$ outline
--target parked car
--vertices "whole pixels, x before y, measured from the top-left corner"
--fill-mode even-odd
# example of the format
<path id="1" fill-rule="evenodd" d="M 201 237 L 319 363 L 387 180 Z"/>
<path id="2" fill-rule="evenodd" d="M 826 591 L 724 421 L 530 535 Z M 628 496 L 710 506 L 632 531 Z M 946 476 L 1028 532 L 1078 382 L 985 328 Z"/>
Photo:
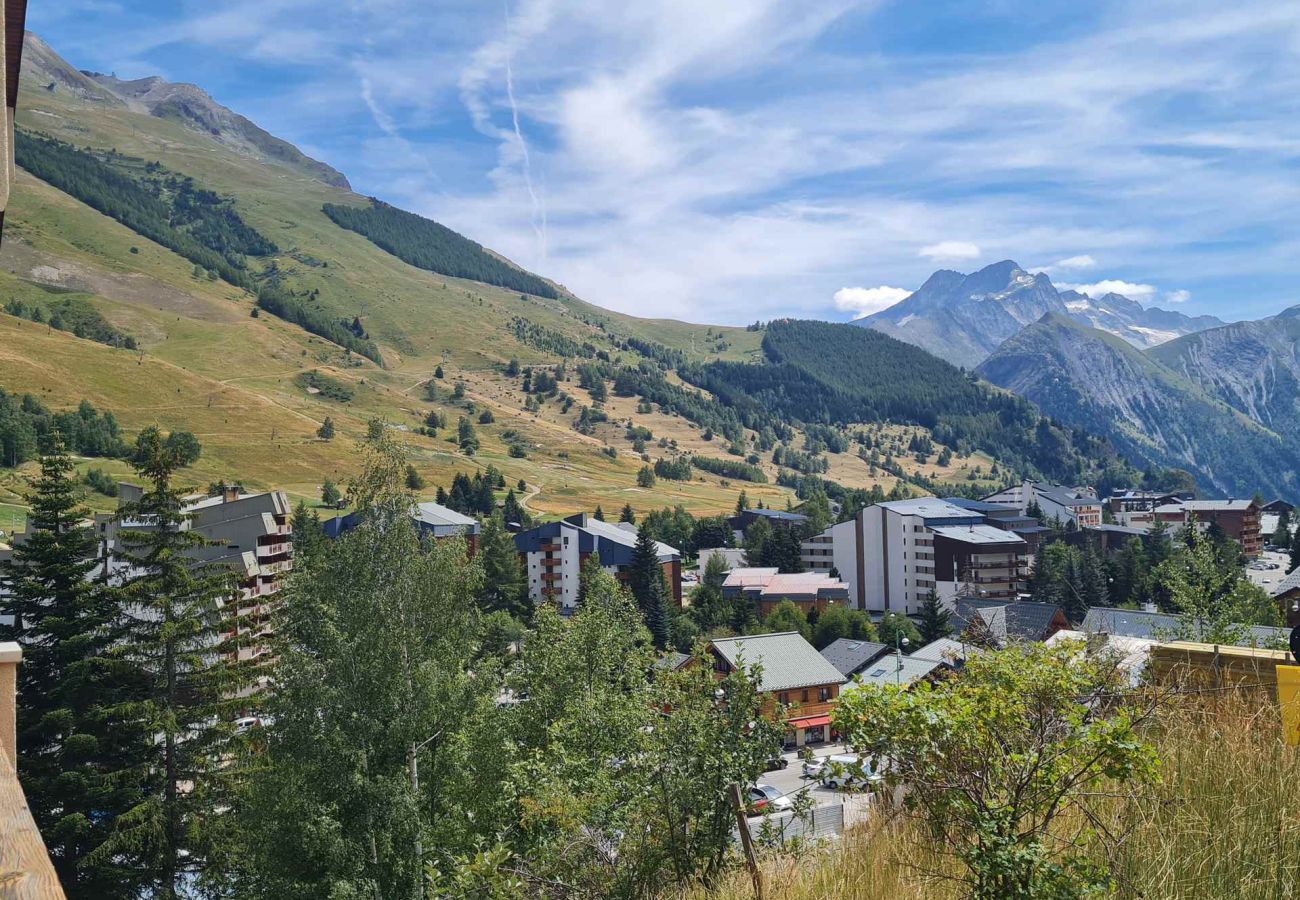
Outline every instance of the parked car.
<path id="1" fill-rule="evenodd" d="M 817 778 L 825 786 L 832 789 L 849 788 L 864 788 L 881 780 L 882 776 L 877 770 L 874 759 L 845 754 L 827 758 Z"/>
<path id="2" fill-rule="evenodd" d="M 783 811 L 791 809 L 793 805 L 791 800 L 771 785 L 758 784 L 750 788 L 748 799 L 748 813 L 752 815 Z"/>

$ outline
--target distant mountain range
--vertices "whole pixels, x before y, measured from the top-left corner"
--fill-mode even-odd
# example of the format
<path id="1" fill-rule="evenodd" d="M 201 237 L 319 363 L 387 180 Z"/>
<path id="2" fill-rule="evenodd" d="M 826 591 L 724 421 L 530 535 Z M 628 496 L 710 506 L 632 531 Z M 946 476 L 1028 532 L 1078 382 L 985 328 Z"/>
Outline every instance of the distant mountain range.
<path id="1" fill-rule="evenodd" d="M 979 375 L 1028 399 L 1057 420 L 1108 437 L 1126 457 L 1152 465 L 1189 469 L 1206 493 L 1242 497 L 1260 491 L 1267 496 L 1300 497 L 1300 306 L 1270 318 L 1210 328 L 1142 351 L 1104 331 L 1086 326 L 1066 314 L 1050 313 L 1007 340 L 975 370 Z"/>
<path id="2" fill-rule="evenodd" d="M 1045 316 L 1053 313 L 1116 335 L 1136 347 L 1147 348 L 1224 323 L 1213 316 L 1190 317 L 1177 312 L 1147 307 L 1113 292 L 1096 298 L 1072 290 L 1058 291 L 1045 273 L 1031 274 L 1009 259 L 968 274 L 943 269 L 933 273 L 917 291 L 888 309 L 855 321 L 857 325 L 872 328 L 923 348 L 948 361 L 973 369 L 1008 339 Z"/>

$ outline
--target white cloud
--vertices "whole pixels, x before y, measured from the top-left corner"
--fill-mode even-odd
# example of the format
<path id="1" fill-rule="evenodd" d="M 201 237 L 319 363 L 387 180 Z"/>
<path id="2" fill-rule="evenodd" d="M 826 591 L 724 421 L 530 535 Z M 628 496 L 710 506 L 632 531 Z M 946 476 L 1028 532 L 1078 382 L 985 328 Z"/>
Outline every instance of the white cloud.
<path id="1" fill-rule="evenodd" d="M 929 259 L 934 262 L 959 261 L 978 259 L 981 254 L 980 248 L 973 243 L 962 241 L 943 241 L 920 248 L 918 256 Z"/>
<path id="2" fill-rule="evenodd" d="M 1089 268 L 1096 266 L 1096 260 L 1090 255 L 1085 254 L 1073 256 L 1059 260 L 1052 265 L 1043 269 L 1043 271 L 1074 270 Z"/>
<path id="3" fill-rule="evenodd" d="M 1166 292 L 1163 298 L 1165 302 L 1176 304 L 1184 303 L 1189 299 L 1191 295 L 1189 291 L 1182 289 Z"/>
<path id="4" fill-rule="evenodd" d="M 1151 284 L 1135 283 L 1113 279 L 1104 279 L 1097 282 L 1086 284 L 1079 284 L 1059 283 L 1059 288 L 1074 290 L 1094 298 L 1099 298 L 1108 293 L 1116 293 L 1131 299 L 1140 301 L 1152 299 L 1158 292 L 1157 287 Z"/>
<path id="5" fill-rule="evenodd" d="M 901 301 L 911 294 L 910 290 L 884 285 L 870 288 L 856 287 L 844 287 L 834 292 L 833 299 L 836 309 L 843 311 L 850 311 L 854 313 L 854 318 L 860 318 L 883 310 Z"/>

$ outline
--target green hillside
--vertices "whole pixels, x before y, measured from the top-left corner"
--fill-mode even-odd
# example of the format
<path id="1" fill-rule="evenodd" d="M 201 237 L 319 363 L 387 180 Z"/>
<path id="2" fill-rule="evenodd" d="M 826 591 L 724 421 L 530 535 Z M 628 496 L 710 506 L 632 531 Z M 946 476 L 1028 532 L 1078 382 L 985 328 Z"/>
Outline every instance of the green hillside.
<path id="1" fill-rule="evenodd" d="M 24 149 L 0 255 L 0 300 L 22 302 L 0 320 L 0 387 L 13 393 L 31 392 L 53 410 L 75 409 L 82 399 L 116 415 L 126 433 L 153 423 L 193 430 L 206 448 L 194 478 L 279 487 L 312 499 L 326 477 L 343 483 L 356 467 L 356 443 L 377 418 L 399 433 L 429 490 L 492 465 L 512 484 L 524 481 L 528 507 L 543 515 L 631 503 L 638 511 L 678 503 L 699 514 L 731 510 L 743 484 L 751 501 L 784 506 L 809 474 L 848 488 L 979 492 L 1024 472 L 1085 475 L 1102 465 L 1102 453 L 1075 435 L 1039 424 L 1029 407 L 978 386 L 930 356 L 884 361 L 870 331 L 826 324 L 821 362 L 811 347 L 795 347 L 792 326 L 738 328 L 636 318 L 591 305 L 441 225 L 366 198 L 279 153 L 250 152 L 248 142 L 202 124 L 235 121 L 227 110 L 193 119 L 135 111 L 127 102 L 105 102 L 118 82 L 81 75 L 47 50 L 27 55 L 18 122 Z M 63 331 L 38 326 L 29 311 L 62 295 L 75 298 L 82 325 Z M 651 491 L 637 485 L 637 474 L 648 462 L 668 474 Z M 777 402 L 737 374 L 783 380 Z M 464 453 L 456 436 L 461 417 L 476 430 L 477 452 Z M 22 482 L 0 473 L 0 502 L 13 502 Z M 79 79 L 86 91 L 45 90 L 42 85 Z M 332 441 L 316 437 L 327 416 L 335 427 Z M 1055 451 L 1065 454 L 1054 468 L 1039 461 Z M 993 428 L 997 417 L 1016 418 L 1012 426 Z"/>

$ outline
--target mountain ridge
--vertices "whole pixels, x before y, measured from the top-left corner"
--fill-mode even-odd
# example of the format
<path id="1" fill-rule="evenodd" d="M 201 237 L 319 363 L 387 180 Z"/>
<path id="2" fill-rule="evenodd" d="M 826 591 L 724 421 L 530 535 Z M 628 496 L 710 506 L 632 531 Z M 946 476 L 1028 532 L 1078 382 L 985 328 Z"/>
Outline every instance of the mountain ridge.
<path id="1" fill-rule="evenodd" d="M 915 292 L 889 308 L 854 321 L 855 325 L 877 329 L 898 339 L 920 346 L 936 355 L 972 369 L 994 352 L 1003 342 L 1049 313 L 1058 313 L 1119 336 L 1135 346 L 1149 347 L 1188 333 L 1224 323 L 1212 316 L 1191 317 L 1175 311 L 1147 307 L 1114 292 L 1095 298 L 1075 290 L 1059 291 L 1045 272 L 1030 273 L 1012 260 L 1003 260 L 968 274 L 942 269 L 935 272 Z"/>
<path id="2" fill-rule="evenodd" d="M 350 189 L 350 184 L 343 174 L 326 163 L 309 157 L 288 141 L 274 135 L 218 102 L 196 84 L 170 82 L 157 75 L 133 80 L 122 80 L 113 75 L 74 69 L 37 35 L 29 31 L 25 36 L 21 79 L 54 93 L 61 88 L 89 102 L 120 106 L 157 117 L 180 122 L 237 151 L 282 163 L 334 187 Z"/>
<path id="3" fill-rule="evenodd" d="M 1176 371 L 1156 357 L 1159 350 L 1143 352 L 1118 337 L 1059 314 L 1046 316 L 1009 339 L 975 370 L 984 378 L 1034 402 L 1043 412 L 1063 422 L 1107 437 L 1125 454 L 1149 465 L 1184 468 L 1193 473 L 1203 491 L 1211 495 L 1248 496 L 1259 489 L 1277 496 L 1300 496 L 1300 444 L 1224 400 L 1190 373 Z M 1233 329 L 1233 324 L 1213 331 Z"/>

